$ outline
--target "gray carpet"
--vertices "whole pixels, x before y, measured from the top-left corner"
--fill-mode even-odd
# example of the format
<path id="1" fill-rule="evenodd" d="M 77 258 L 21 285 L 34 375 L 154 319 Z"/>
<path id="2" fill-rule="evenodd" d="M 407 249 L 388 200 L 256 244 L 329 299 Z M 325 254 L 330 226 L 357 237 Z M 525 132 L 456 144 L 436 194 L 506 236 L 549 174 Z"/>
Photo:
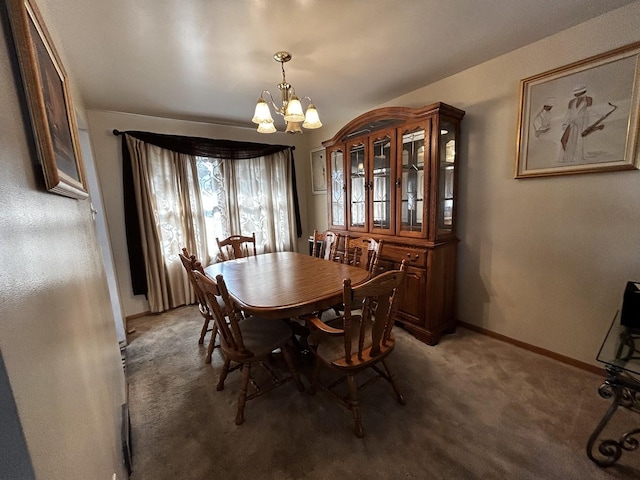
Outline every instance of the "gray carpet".
<path id="1" fill-rule="evenodd" d="M 234 425 L 236 398 L 241 379 L 238 371 L 230 373 L 223 392 L 215 389 L 221 365 L 220 349 L 215 350 L 212 366 L 204 363 L 205 347 L 196 345 L 202 322 L 195 305 L 134 320 L 128 324 L 137 331 L 129 336 L 127 371 L 132 428 L 133 460 L 132 480 L 267 479 L 323 479 L 346 478 L 399 479 L 640 479 L 640 451 L 624 453 L 618 464 L 605 470 L 589 461 L 584 450 L 589 436 L 610 404 L 596 393 L 603 378 L 462 328 L 433 347 L 423 345 L 402 329 L 396 328 L 397 345 L 389 360 L 408 405 L 398 405 L 387 382 L 378 382 L 364 392 L 362 408 L 365 439 L 353 436 L 351 414 L 321 391 L 314 396 L 298 392 L 292 382 L 247 403 L 244 425 Z M 615 439 L 632 426 L 640 426 L 640 416 L 621 408 L 604 435 Z M 300 364 L 301 371 L 308 372 L 308 365 Z"/>

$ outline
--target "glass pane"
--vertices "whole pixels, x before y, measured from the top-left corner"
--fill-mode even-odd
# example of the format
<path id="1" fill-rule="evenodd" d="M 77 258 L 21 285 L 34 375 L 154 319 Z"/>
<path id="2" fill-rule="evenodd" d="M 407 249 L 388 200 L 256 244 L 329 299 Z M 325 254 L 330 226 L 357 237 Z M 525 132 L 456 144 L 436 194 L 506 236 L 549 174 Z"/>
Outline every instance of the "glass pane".
<path id="1" fill-rule="evenodd" d="M 440 155 L 438 218 L 438 228 L 441 233 L 447 233 L 452 231 L 453 223 L 453 217 L 455 174 L 455 168 L 456 164 L 455 159 L 456 148 L 455 139 L 455 126 L 451 123 L 446 121 L 441 123 L 440 136 Z"/>
<path id="2" fill-rule="evenodd" d="M 638 342 L 640 339 L 640 329 L 630 325 L 623 325 L 620 320 L 619 312 L 616 312 L 611 325 L 597 356 L 597 360 L 606 364 L 634 374 L 640 374 L 640 351 Z"/>
<path id="3" fill-rule="evenodd" d="M 391 228 L 391 207 L 390 203 L 391 185 L 391 138 L 388 136 L 382 139 L 375 141 L 373 145 L 373 181 L 372 185 L 373 217 L 373 227 L 387 229 Z"/>
<path id="4" fill-rule="evenodd" d="M 343 152 L 338 150 L 331 152 L 330 162 L 331 188 L 331 208 L 332 224 L 336 226 L 344 226 L 345 224 L 344 217 L 345 200 L 344 191 L 344 173 Z"/>
<path id="5" fill-rule="evenodd" d="M 402 180 L 401 203 L 401 228 L 405 231 L 421 231 L 423 218 L 424 190 L 425 131 L 422 129 L 415 132 L 403 135 L 402 144 Z"/>
<path id="6" fill-rule="evenodd" d="M 365 213 L 366 209 L 365 198 L 365 156 L 364 145 L 361 144 L 351 147 L 350 152 L 351 191 L 351 196 L 350 200 L 351 204 L 350 210 L 351 214 L 351 221 L 350 226 L 365 227 Z"/>

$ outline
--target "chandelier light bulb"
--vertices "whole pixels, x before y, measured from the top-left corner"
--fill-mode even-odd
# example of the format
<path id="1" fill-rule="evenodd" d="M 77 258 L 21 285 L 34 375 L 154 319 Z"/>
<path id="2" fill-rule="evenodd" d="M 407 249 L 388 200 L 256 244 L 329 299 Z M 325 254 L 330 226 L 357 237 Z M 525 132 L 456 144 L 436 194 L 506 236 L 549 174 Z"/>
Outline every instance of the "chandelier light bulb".
<path id="1" fill-rule="evenodd" d="M 294 94 L 292 94 L 287 104 L 286 110 L 284 118 L 287 122 L 301 122 L 305 120 L 301 103 L 297 96 Z"/>
<path id="2" fill-rule="evenodd" d="M 257 129 L 258 133 L 273 133 L 277 131 L 275 127 L 273 122 L 263 122 L 265 123 L 260 123 Z"/>
<path id="3" fill-rule="evenodd" d="M 273 124 L 274 120 L 273 119 L 268 105 L 266 101 L 261 96 L 258 101 L 256 105 L 254 115 L 251 121 L 257 124 L 270 123 Z"/>
<path id="4" fill-rule="evenodd" d="M 322 126 L 317 110 L 313 104 L 314 103 L 310 103 L 307 109 L 304 121 L 305 122 L 301 125 L 305 128 L 310 129 L 316 129 Z"/>

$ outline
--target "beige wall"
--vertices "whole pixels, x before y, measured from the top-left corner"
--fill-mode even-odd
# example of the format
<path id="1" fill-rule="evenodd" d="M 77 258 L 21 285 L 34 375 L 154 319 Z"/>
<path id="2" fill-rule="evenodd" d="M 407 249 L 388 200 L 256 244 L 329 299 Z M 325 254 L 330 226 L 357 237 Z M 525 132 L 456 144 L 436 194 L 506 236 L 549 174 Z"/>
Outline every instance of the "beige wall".
<path id="1" fill-rule="evenodd" d="M 306 237 L 309 229 L 304 223 L 308 217 L 306 212 L 307 200 L 304 192 L 310 189 L 308 152 L 304 135 L 294 136 L 282 133 L 266 135 L 259 134 L 253 129 L 233 127 L 113 112 L 88 111 L 89 126 L 100 184 L 102 188 L 105 211 L 109 228 L 119 288 L 125 315 L 130 316 L 149 310 L 146 298 L 142 295 L 133 295 L 132 291 L 125 232 L 122 181 L 121 137 L 114 136 L 112 132 L 115 128 L 121 131 L 136 130 L 170 134 L 287 145 L 295 145 L 296 174 L 300 199 L 300 206 L 304 232 L 303 238 L 299 242 L 299 249 L 306 248 Z"/>
<path id="2" fill-rule="evenodd" d="M 20 78 L 12 44 L 7 42 L 4 5 L 0 10 L 0 162 L 3 168 L 0 177 L 0 244 L 3 252 L 0 256 L 0 351 L 9 385 L 0 379 L 0 396 L 12 395 L 23 436 L 16 433 L 12 439 L 3 438 L 3 447 L 9 444 L 8 451 L 3 450 L 0 462 L 0 478 L 31 478 L 26 468 L 17 476 L 7 477 L 5 469 L 15 455 L 32 464 L 36 478 L 45 480 L 90 479 L 110 479 L 114 472 L 124 479 L 120 441 L 120 406 L 125 401 L 124 377 L 102 262 L 88 200 L 80 201 L 49 193 L 45 190 L 42 170 L 36 159 L 22 85 L 13 81 Z M 24 443 L 29 459 L 25 459 Z"/>
<path id="3" fill-rule="evenodd" d="M 459 248 L 457 317 L 461 320 L 580 361 L 596 364 L 595 356 L 614 314 L 620 305 L 626 280 L 640 280 L 640 171 L 576 175 L 514 180 L 514 169 L 519 101 L 520 79 L 640 40 L 640 1 L 629 6 L 597 18 L 389 102 L 384 105 L 419 106 L 442 101 L 466 110 L 461 147 L 463 163 L 460 173 L 458 234 L 461 240 Z M 323 129 L 324 139 L 331 137 L 342 125 L 331 125 Z M 327 208 L 317 203 L 327 201 L 324 195 L 309 212 L 316 212 Z M 320 225 L 324 218 L 317 218 L 314 223 Z"/>

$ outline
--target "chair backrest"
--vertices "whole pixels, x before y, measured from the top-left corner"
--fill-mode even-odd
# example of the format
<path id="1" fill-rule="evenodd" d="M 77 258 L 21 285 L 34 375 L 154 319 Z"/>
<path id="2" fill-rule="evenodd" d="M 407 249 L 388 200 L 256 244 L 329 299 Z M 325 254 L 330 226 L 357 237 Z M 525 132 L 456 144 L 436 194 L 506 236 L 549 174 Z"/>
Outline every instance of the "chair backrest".
<path id="1" fill-rule="evenodd" d="M 344 253 L 342 257 L 342 263 L 358 267 L 365 267 L 362 261 L 363 257 L 363 251 L 368 251 L 368 245 L 367 241 L 360 238 L 354 238 L 346 236 L 344 238 Z"/>
<path id="2" fill-rule="evenodd" d="M 378 252 L 381 248 L 380 246 L 383 240 L 376 240 L 370 237 L 358 237 L 354 238 L 349 238 L 345 244 L 346 246 L 345 250 L 346 254 L 343 258 L 343 263 L 347 263 L 365 269 L 371 273 L 374 273 L 374 266 L 377 260 Z"/>
<path id="3" fill-rule="evenodd" d="M 331 253 L 330 258 L 338 262 L 355 266 L 371 271 L 376 258 L 379 242 L 372 238 L 368 237 L 349 237 L 348 235 L 338 234 Z"/>
<path id="4" fill-rule="evenodd" d="M 343 319 L 345 356 L 343 361 L 345 365 L 367 363 L 392 348 L 391 333 L 399 306 L 402 286 L 405 278 L 406 263 L 403 259 L 401 269 L 386 272 L 374 277 L 362 284 L 352 287 L 350 279 L 345 279 L 343 286 L 343 296 L 344 312 Z M 353 346 L 352 341 L 357 339 L 357 344 Z M 361 313 L 353 314 L 359 309 Z"/>
<path id="5" fill-rule="evenodd" d="M 383 240 L 378 241 L 372 238 L 367 239 L 368 247 L 366 254 L 366 262 L 365 267 L 372 276 L 376 273 L 374 269 L 377 264 L 378 260 L 378 256 L 382 249 Z"/>
<path id="6" fill-rule="evenodd" d="M 214 321 L 217 326 L 222 350 L 227 357 L 235 362 L 245 358 L 251 357 L 253 354 L 245 348 L 243 338 L 238 323 L 243 317 L 241 312 L 230 298 L 227 288 L 222 275 L 218 275 L 215 282 L 203 273 L 205 272 L 195 271 L 194 276 L 205 296 L 207 303 L 213 314 Z M 226 316 L 216 298 L 221 295 L 226 307 Z"/>
<path id="7" fill-rule="evenodd" d="M 379 261 L 381 257 L 385 242 L 384 238 L 377 241 L 373 239 L 370 239 L 370 246 L 367 263 L 367 269 L 371 277 L 375 276 L 380 273 L 383 269 L 379 265 Z"/>
<path id="8" fill-rule="evenodd" d="M 330 247 L 329 253 L 327 257 L 328 260 L 340 263 L 343 263 L 345 254 L 345 243 L 348 237 L 347 235 L 343 234 L 335 234 L 334 239 Z"/>
<path id="9" fill-rule="evenodd" d="M 198 269 L 204 273 L 201 263 L 196 259 L 195 255 L 191 255 L 186 248 L 182 248 L 182 253 L 178 255 L 186 271 L 189 280 L 194 290 L 200 311 L 203 315 L 209 313 L 210 313 L 205 297 L 200 287 L 196 281 L 193 270 Z"/>
<path id="10" fill-rule="evenodd" d="M 313 256 L 325 259 L 329 259 L 330 255 L 336 236 L 334 232 L 328 230 L 324 232 L 319 232 L 315 229 L 313 235 L 313 239 L 312 256 Z"/>
<path id="11" fill-rule="evenodd" d="M 223 261 L 257 255 L 255 233 L 253 233 L 252 236 L 234 235 L 228 237 L 223 240 L 216 239 L 217 244 L 220 252 L 220 256 Z"/>

